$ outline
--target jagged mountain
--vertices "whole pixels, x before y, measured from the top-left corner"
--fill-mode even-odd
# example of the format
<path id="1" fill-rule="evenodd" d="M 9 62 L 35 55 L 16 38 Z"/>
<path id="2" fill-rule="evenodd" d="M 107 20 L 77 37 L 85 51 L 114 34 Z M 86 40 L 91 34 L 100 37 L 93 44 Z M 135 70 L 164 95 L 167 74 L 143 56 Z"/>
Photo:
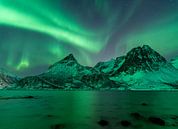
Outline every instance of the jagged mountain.
<path id="1" fill-rule="evenodd" d="M 110 80 L 108 76 L 104 75 L 93 68 L 92 67 L 84 66 L 80 65 L 71 53 L 68 56 L 58 62 L 57 62 L 49 67 L 47 71 L 40 75 L 36 76 L 32 76 L 22 79 L 17 83 L 15 87 L 22 88 L 27 88 L 27 89 L 31 88 L 38 89 L 46 89 L 44 88 L 51 89 L 62 89 L 66 90 L 71 89 L 95 89 L 97 88 L 109 86 L 109 85 L 106 84 L 117 85 L 112 81 Z"/>
<path id="2" fill-rule="evenodd" d="M 19 78 L 11 73 L 7 71 L 6 70 L 1 68 L 0 71 L 0 89 L 1 89 L 8 86 L 9 85 L 10 85 L 17 82 Z"/>
<path id="3" fill-rule="evenodd" d="M 138 71 L 156 71 L 160 69 L 160 67 L 167 65 L 167 62 L 165 58 L 151 48 L 147 45 L 143 45 L 143 47 L 140 47 L 134 48 L 130 51 L 129 51 L 125 57 L 125 60 L 121 67 L 114 73 L 117 74 L 123 72 L 125 72 L 132 75 L 133 74 Z"/>
<path id="4" fill-rule="evenodd" d="M 90 67 L 83 66 L 79 64 L 72 54 L 69 54 L 69 55 L 60 61 L 50 66 L 48 70 L 42 75 L 45 76 L 50 76 L 61 77 L 61 76 L 65 78 L 68 78 L 80 76 L 84 74 L 91 74 L 96 71 L 94 71 L 94 70 Z"/>
<path id="5" fill-rule="evenodd" d="M 116 57 L 118 58 L 105 62 L 99 62 L 94 68 L 97 70 L 106 74 L 115 75 L 113 76 L 118 75 L 123 72 L 133 75 L 135 72 L 140 71 L 155 71 L 159 70 L 159 68 L 163 66 L 167 67 L 168 64 L 165 58 L 151 48 L 147 45 L 143 45 L 143 47 L 137 47 L 128 52 L 126 56 Z"/>
<path id="6" fill-rule="evenodd" d="M 177 88 L 178 76 L 177 78 L 178 72 L 178 71 L 162 56 L 147 45 L 142 46 L 144 47 L 140 47 L 134 48 L 130 51 L 129 51 L 125 57 L 125 60 L 121 67 L 116 71 L 114 71 L 114 73 L 111 78 L 116 81 L 118 81 L 126 84 L 126 88 L 129 89 L 169 89 L 173 88 L 169 85 L 167 85 L 168 83 L 173 85 Z"/>
<path id="7" fill-rule="evenodd" d="M 142 47 L 138 47 L 134 48 L 125 55 L 127 56 L 118 57 L 109 61 L 105 62 L 101 62 L 97 64 L 94 68 L 103 73 L 109 76 L 110 79 L 121 84 L 123 84 L 123 89 L 168 89 L 172 88 L 171 84 L 175 87 L 173 88 L 177 87 L 178 77 L 177 78 L 178 72 L 163 56 L 162 56 L 147 45 L 143 45 Z"/>
<path id="8" fill-rule="evenodd" d="M 100 72 L 106 74 L 110 75 L 115 71 L 119 70 L 122 65 L 123 64 L 125 60 L 125 56 L 120 56 L 122 57 L 118 57 L 115 59 L 111 59 L 110 61 L 104 62 L 100 62 L 94 66 L 95 69 Z"/>
<path id="9" fill-rule="evenodd" d="M 147 45 L 143 45 L 142 47 L 138 47 L 134 48 L 130 51 L 124 56 L 118 57 L 109 61 L 105 62 L 100 62 L 93 67 L 94 68 L 85 66 L 79 64 L 72 54 L 68 54 L 70 55 L 50 66 L 47 71 L 42 74 L 35 76 L 26 77 L 17 82 L 12 88 L 19 89 L 17 88 L 34 89 L 59 89 L 66 90 L 83 89 L 87 90 L 94 89 L 127 89 L 132 90 L 137 89 L 146 89 L 150 90 L 161 89 L 173 89 L 178 88 L 178 70 L 162 56 Z"/>

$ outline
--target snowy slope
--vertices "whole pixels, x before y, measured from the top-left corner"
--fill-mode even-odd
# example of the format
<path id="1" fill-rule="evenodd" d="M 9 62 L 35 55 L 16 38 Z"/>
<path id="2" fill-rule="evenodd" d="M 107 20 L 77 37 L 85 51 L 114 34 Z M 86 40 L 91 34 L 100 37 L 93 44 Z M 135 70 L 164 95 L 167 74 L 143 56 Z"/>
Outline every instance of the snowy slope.
<path id="1" fill-rule="evenodd" d="M 69 55 L 60 61 L 56 63 L 49 67 L 48 71 L 44 73 L 44 76 L 54 76 L 58 78 L 58 77 L 61 78 L 61 77 L 66 78 L 74 77 L 85 74 L 92 74 L 93 71 L 91 69 L 93 68 L 83 66 L 79 64 L 72 54 L 69 54 Z"/>
<path id="2" fill-rule="evenodd" d="M 121 57 L 117 57 L 116 59 L 112 59 L 106 62 L 100 62 L 94 66 L 95 69 L 100 72 L 107 74 L 111 74 L 119 69 L 122 65 L 125 60 L 125 57 L 123 56 Z"/>
<path id="3" fill-rule="evenodd" d="M 150 72 L 140 71 L 136 72 L 132 75 L 124 73 L 120 74 L 120 75 L 115 77 L 111 77 L 111 81 L 112 80 L 125 84 L 123 88 L 128 89 L 134 90 L 138 89 L 143 90 L 161 90 L 165 89 L 167 90 L 176 88 L 177 90 L 178 86 L 178 70 L 174 69 L 161 68 L 157 71 Z"/>
<path id="4" fill-rule="evenodd" d="M 171 60 L 171 64 L 177 69 L 178 69 L 178 57 L 175 58 Z"/>
<path id="5" fill-rule="evenodd" d="M 18 77 L 7 71 L 3 69 L 0 69 L 0 89 L 1 89 L 16 82 L 18 79 Z"/>

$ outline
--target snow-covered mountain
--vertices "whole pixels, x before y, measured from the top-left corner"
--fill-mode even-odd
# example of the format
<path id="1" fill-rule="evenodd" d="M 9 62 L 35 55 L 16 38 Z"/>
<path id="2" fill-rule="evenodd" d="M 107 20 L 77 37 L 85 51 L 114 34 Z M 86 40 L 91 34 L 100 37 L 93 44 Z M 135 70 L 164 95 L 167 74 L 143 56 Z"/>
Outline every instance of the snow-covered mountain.
<path id="1" fill-rule="evenodd" d="M 125 61 L 125 56 L 121 56 L 123 57 L 118 57 L 115 59 L 111 59 L 110 61 L 102 62 L 97 63 L 94 67 L 96 70 L 102 73 L 109 74 L 107 75 L 112 75 L 114 71 L 115 71 L 119 70 L 122 65 Z"/>
<path id="2" fill-rule="evenodd" d="M 122 84 L 126 84 L 119 88 L 123 89 L 138 90 L 164 90 L 177 89 L 178 87 L 178 70 L 174 69 L 169 69 L 162 67 L 164 68 L 160 68 L 158 71 L 148 72 L 142 71 L 138 71 L 131 75 L 124 72 L 120 74 L 117 76 L 111 77 L 110 79 L 116 82 L 120 82 Z"/>
<path id="3" fill-rule="evenodd" d="M 94 68 L 101 72 L 107 74 L 112 81 L 119 83 L 123 85 L 119 88 L 122 89 L 151 89 L 155 89 L 153 90 L 160 89 L 168 89 L 177 88 L 178 86 L 178 70 L 171 64 L 162 56 L 147 45 L 143 45 L 142 47 L 138 47 L 134 48 L 125 55 L 127 56 L 118 57 L 109 61 L 105 62 L 101 62 L 97 64 Z"/>
<path id="4" fill-rule="evenodd" d="M 130 51 L 129 51 L 125 57 L 125 60 L 121 67 L 113 74 L 111 78 L 116 81 L 126 84 L 126 89 L 155 89 L 153 90 L 160 89 L 169 89 L 176 88 L 178 83 L 178 70 L 173 66 L 162 56 L 147 45 L 142 46 L 144 47 L 140 47 L 134 48 Z"/>
<path id="5" fill-rule="evenodd" d="M 37 89 L 62 89 L 66 90 L 75 89 L 96 89 L 101 87 L 105 88 L 112 85 L 117 85 L 114 82 L 109 79 L 109 77 L 99 72 L 93 68 L 92 67 L 84 66 L 80 65 L 71 53 L 68 56 L 58 62 L 57 62 L 49 67 L 47 71 L 40 75 L 36 76 L 32 76 L 21 79 L 16 85 L 15 88 Z"/>
<path id="6" fill-rule="evenodd" d="M 130 51 L 129 51 L 125 57 L 125 60 L 121 67 L 114 73 L 117 74 L 121 74 L 119 73 L 124 72 L 131 75 L 137 72 L 138 71 L 146 71 L 144 72 L 152 71 L 156 71 L 160 69 L 160 67 L 168 65 L 166 59 L 147 45 L 143 45 L 143 47 L 140 47 L 134 48 Z"/>
<path id="7" fill-rule="evenodd" d="M 1 89 L 8 86 L 9 85 L 10 85 L 17 82 L 18 81 L 18 77 L 9 72 L 4 69 L 1 68 L 0 71 L 0 89 Z"/>
<path id="8" fill-rule="evenodd" d="M 125 89 L 134 90 L 155 90 L 166 89 L 166 90 L 178 88 L 178 70 L 162 56 L 147 45 L 143 45 L 142 47 L 138 47 L 134 48 L 128 52 L 125 56 L 118 57 L 105 62 L 100 62 L 93 67 L 84 66 L 79 64 L 72 54 L 70 54 L 66 57 L 58 62 L 50 66 L 47 71 L 42 74 L 35 76 L 26 77 L 17 82 L 12 88 L 19 89 L 17 88 L 34 89 L 59 89 L 66 90 L 83 89 L 87 90 L 94 89 L 117 89 L 121 90 Z"/>
<path id="9" fill-rule="evenodd" d="M 177 69 L 178 69 L 178 57 L 175 58 L 171 60 L 171 64 Z"/>
<path id="10" fill-rule="evenodd" d="M 143 47 L 138 47 L 134 48 L 130 51 L 128 52 L 126 56 L 117 57 L 116 59 L 113 59 L 109 61 L 105 62 L 99 62 L 94 68 L 101 72 L 108 74 L 112 74 L 117 75 L 123 72 L 126 72 L 127 74 L 131 74 L 131 75 L 138 71 L 155 71 L 159 70 L 159 68 L 163 66 L 167 67 L 167 63 L 166 59 L 147 45 L 143 45 Z"/>
<path id="11" fill-rule="evenodd" d="M 64 77 L 63 78 L 65 79 L 74 77 L 81 76 L 85 74 L 92 74 L 94 72 L 91 67 L 88 67 L 80 65 L 77 61 L 72 54 L 69 54 L 69 55 L 60 61 L 50 66 L 47 72 L 44 73 L 43 76 L 54 76 L 58 78 Z"/>

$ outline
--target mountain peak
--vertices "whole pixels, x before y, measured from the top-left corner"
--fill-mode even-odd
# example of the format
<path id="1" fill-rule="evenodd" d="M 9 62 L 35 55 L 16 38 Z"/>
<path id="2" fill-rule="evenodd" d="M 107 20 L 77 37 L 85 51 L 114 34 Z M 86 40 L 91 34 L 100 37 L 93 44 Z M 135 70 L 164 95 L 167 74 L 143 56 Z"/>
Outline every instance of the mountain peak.
<path id="1" fill-rule="evenodd" d="M 147 60 L 152 60 L 154 62 L 167 62 L 166 59 L 157 52 L 154 50 L 148 45 L 143 45 L 144 46 L 140 47 L 141 46 L 134 48 L 127 53 L 126 58 L 128 58 L 132 60 L 135 58 L 138 58 L 140 60 L 144 60 L 142 61 Z"/>
<path id="2" fill-rule="evenodd" d="M 161 66 L 167 63 L 166 59 L 157 52 L 151 48 L 151 47 L 147 45 L 143 45 L 141 48 L 140 46 L 132 49 L 128 52 L 125 58 L 125 61 L 122 66 L 118 71 L 119 72 L 127 72 L 131 74 L 133 74 L 138 70 L 148 71 L 159 70 L 160 66 Z"/>
<path id="3" fill-rule="evenodd" d="M 77 61 L 73 55 L 73 54 L 70 53 L 70 54 L 63 59 L 61 60 L 66 60 Z"/>
<path id="4" fill-rule="evenodd" d="M 153 53 L 157 51 L 155 51 L 148 45 L 142 45 L 144 46 L 139 46 L 131 49 L 127 54 L 128 56 L 129 53 L 133 53 L 136 52 L 141 54 L 143 52 L 149 52 L 149 53 L 153 52 Z"/>
<path id="5" fill-rule="evenodd" d="M 152 49 L 149 45 L 144 45 L 142 47 L 141 50 L 150 53 L 152 52 L 152 53 L 157 53 L 158 54 L 155 50 Z M 160 54 L 159 54 L 160 55 Z"/>
<path id="6" fill-rule="evenodd" d="M 77 61 L 73 55 L 74 54 L 70 54 L 68 55 L 61 60 L 56 63 L 67 63 L 73 61 L 71 62 L 76 62 L 77 64 Z"/>
<path id="7" fill-rule="evenodd" d="M 74 54 L 69 54 L 69 55 L 65 57 L 61 60 L 55 63 L 48 68 L 50 69 L 59 64 L 66 64 L 71 65 L 78 64 L 78 63 L 74 56 L 72 55 Z"/>
<path id="8" fill-rule="evenodd" d="M 148 49 L 146 50 L 152 49 L 149 45 L 144 45 L 143 44 L 142 49 Z"/>

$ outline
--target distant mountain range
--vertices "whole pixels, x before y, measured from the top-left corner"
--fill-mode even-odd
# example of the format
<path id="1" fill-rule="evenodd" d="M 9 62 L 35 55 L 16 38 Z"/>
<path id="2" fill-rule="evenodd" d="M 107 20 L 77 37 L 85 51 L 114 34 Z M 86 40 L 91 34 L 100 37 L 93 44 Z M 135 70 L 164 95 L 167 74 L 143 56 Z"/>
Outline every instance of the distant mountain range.
<path id="1" fill-rule="evenodd" d="M 134 48 L 130 51 L 124 56 L 118 57 L 109 61 L 105 62 L 100 62 L 93 67 L 84 66 L 80 65 L 73 55 L 69 54 L 68 56 L 56 63 L 50 66 L 47 71 L 37 76 L 30 76 L 20 79 L 16 77 L 10 76 L 7 74 L 1 74 L 4 76 L 0 76 L 0 80 L 2 80 L 1 87 L 7 89 L 50 89 L 73 90 L 165 90 L 178 89 L 178 70 L 175 66 L 177 59 L 175 59 L 169 62 L 162 56 L 147 45 L 144 45 L 141 47 Z"/>

